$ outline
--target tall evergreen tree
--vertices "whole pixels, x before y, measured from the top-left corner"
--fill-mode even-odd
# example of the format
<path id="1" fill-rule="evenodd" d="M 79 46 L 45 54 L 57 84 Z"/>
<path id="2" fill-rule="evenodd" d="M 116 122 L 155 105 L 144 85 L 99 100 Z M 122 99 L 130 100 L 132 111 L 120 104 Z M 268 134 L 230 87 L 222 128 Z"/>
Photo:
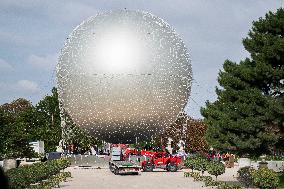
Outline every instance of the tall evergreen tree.
<path id="1" fill-rule="evenodd" d="M 248 58 L 238 64 L 228 60 L 224 61 L 223 70 L 219 72 L 218 82 L 221 87 L 215 89 L 218 97 L 216 101 L 212 103 L 206 102 L 206 106 L 201 109 L 201 114 L 205 117 L 205 121 L 208 125 L 207 138 L 209 145 L 224 150 L 234 151 L 241 154 L 257 154 L 268 153 L 274 150 L 281 141 L 283 141 L 284 115 L 283 97 L 284 91 L 284 11 L 281 7 L 276 13 L 268 12 L 266 16 L 253 23 L 253 27 L 249 33 L 248 37 L 243 40 L 244 47 L 251 55 L 251 59 Z"/>

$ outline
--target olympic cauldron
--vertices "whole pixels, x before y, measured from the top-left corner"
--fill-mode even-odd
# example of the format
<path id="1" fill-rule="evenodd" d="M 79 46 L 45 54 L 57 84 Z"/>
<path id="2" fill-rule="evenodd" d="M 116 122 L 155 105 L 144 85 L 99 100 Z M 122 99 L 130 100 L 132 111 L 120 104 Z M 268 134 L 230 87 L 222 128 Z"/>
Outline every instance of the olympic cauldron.
<path id="1" fill-rule="evenodd" d="M 100 13 L 77 26 L 67 39 L 66 43 L 60 54 L 57 69 L 57 81 L 60 101 L 64 110 L 78 126 L 88 131 L 93 135 L 103 140 L 114 143 L 132 143 L 137 139 L 141 141 L 149 138 L 154 135 L 159 134 L 169 125 L 174 122 L 179 112 L 184 109 L 190 94 L 192 74 L 189 55 L 183 42 L 171 27 L 161 19 L 147 12 L 123 10 Z"/>

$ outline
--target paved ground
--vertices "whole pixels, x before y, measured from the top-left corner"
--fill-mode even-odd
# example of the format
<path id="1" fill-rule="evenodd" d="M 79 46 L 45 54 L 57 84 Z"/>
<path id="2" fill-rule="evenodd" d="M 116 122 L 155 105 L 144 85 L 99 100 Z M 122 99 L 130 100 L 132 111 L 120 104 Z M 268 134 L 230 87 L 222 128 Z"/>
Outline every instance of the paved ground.
<path id="1" fill-rule="evenodd" d="M 155 171 L 157 172 L 143 172 L 138 175 L 125 175 L 123 176 L 119 175 L 115 175 L 107 169 L 78 169 L 72 168 L 68 168 L 68 171 L 71 171 L 73 177 L 67 182 L 59 184 L 62 189 L 113 189 L 148 189 L 190 189 L 188 188 L 196 189 L 201 188 L 205 189 L 209 189 L 211 187 L 204 187 L 202 182 L 194 182 L 192 178 L 184 178 L 183 174 L 184 170 L 172 173 L 173 172 L 167 172 L 160 170 Z M 236 172 L 237 168 L 233 169 L 228 169 L 224 175 L 220 176 L 219 180 L 224 180 L 232 182 L 236 182 L 236 180 L 233 176 Z"/>

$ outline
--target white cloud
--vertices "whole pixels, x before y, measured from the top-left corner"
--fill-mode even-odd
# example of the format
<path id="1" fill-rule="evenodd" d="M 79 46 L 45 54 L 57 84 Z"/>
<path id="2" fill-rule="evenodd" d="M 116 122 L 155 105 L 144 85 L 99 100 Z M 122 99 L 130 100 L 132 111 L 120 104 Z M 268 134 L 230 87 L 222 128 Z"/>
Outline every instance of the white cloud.
<path id="1" fill-rule="evenodd" d="M 25 39 L 25 37 L 21 34 L 20 34 L 13 32 L 0 31 L 0 42 L 3 44 L 12 44 L 12 43 L 17 45 L 18 46 L 26 46 L 24 47 L 30 46 L 35 44 L 33 43 L 29 40 Z"/>
<path id="2" fill-rule="evenodd" d="M 46 70 L 50 70 L 54 69 L 57 63 L 58 54 L 49 54 L 44 56 L 40 56 L 32 54 L 28 58 L 28 63 L 33 66 L 37 68 Z"/>
<path id="3" fill-rule="evenodd" d="M 26 94 L 24 95 L 31 94 L 35 94 L 40 92 L 40 89 L 37 83 L 33 81 L 27 80 L 18 80 L 18 81 L 14 83 L 0 82 L 0 89 L 1 91 L 5 91 L 6 93 L 15 94 Z"/>
<path id="4" fill-rule="evenodd" d="M 32 101 L 33 102 L 38 102 L 40 98 L 41 99 L 43 94 L 41 89 L 35 81 L 27 80 L 17 80 L 19 81 L 11 82 L 6 82 L 0 81 L 0 92 L 1 90 L 0 97 L 0 104 L 6 103 L 7 102 L 11 102 L 16 99 L 20 98 L 24 98 Z"/>
<path id="5" fill-rule="evenodd" d="M 11 64 L 10 64 L 6 61 L 0 58 L 0 72 L 2 73 L 3 72 L 12 71 L 14 69 Z"/>
<path id="6" fill-rule="evenodd" d="M 30 1 L 22 0 L 3 0 L 2 2 L 1 0 L 1 5 L 5 8 L 10 8 L 8 7 L 16 8 L 14 7 L 21 8 L 33 8 L 38 4 L 41 2 L 38 0 L 28 0 Z"/>
<path id="7" fill-rule="evenodd" d="M 16 83 L 15 88 L 16 90 L 30 93 L 38 93 L 40 90 L 37 83 L 33 81 L 25 80 L 20 80 Z"/>

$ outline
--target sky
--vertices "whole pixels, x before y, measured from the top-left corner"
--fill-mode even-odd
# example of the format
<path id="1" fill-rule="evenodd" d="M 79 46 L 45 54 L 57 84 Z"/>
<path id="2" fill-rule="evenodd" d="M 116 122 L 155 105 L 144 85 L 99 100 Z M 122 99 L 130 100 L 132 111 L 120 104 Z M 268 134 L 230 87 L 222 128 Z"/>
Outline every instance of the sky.
<path id="1" fill-rule="evenodd" d="M 203 118 L 200 114 L 200 107 L 204 106 L 207 99 L 212 102 L 216 100 L 215 88 L 218 84 L 217 79 L 219 70 L 222 70 L 223 63 L 227 59 L 237 62 L 249 56 L 242 44 L 242 39 L 246 37 L 252 25 L 253 21 L 265 16 L 268 11 L 275 11 L 279 8 L 284 6 L 284 0 L 237 0 L 233 1 L 225 0 L 87 0 L 83 1 L 43 0 L 0 0 L 0 104 L 12 101 L 21 97 L 30 100 L 34 105 L 46 95 L 51 93 L 52 86 L 56 86 L 56 66 L 59 53 L 64 44 L 66 39 L 73 29 L 84 20 L 103 11 L 128 9 L 129 10 L 141 10 L 149 12 L 161 18 L 171 25 L 183 40 L 190 52 L 193 77 L 191 95 L 185 110 L 187 114 L 195 118 Z"/>

